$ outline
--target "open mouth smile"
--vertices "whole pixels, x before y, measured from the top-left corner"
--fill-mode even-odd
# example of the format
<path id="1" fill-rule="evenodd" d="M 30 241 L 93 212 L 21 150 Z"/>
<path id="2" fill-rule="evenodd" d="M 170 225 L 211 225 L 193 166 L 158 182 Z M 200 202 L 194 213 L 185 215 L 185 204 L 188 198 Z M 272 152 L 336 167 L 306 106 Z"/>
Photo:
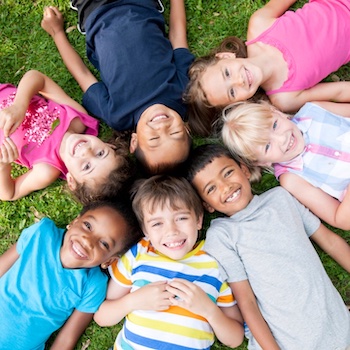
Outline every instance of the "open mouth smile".
<path id="1" fill-rule="evenodd" d="M 241 191 L 240 187 L 239 189 L 235 190 L 230 196 L 226 198 L 225 202 L 228 203 L 232 202 L 240 195 Z"/>
<path id="2" fill-rule="evenodd" d="M 178 248 L 183 246 L 186 240 L 183 240 L 175 242 L 164 243 L 164 246 L 168 248 Z"/>

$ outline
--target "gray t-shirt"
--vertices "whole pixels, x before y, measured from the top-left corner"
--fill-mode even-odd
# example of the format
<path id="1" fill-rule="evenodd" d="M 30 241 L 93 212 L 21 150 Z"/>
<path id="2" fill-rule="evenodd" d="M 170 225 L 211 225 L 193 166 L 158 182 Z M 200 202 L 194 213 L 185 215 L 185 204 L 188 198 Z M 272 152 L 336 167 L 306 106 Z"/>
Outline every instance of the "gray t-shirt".
<path id="1" fill-rule="evenodd" d="M 277 342 L 282 350 L 344 350 L 350 343 L 350 315 L 341 297 L 330 280 L 309 238 L 320 226 L 320 220 L 280 186 L 253 198 L 246 208 L 230 217 L 214 219 L 207 232 L 204 249 L 219 261 L 222 267 L 222 272 L 229 282 L 236 282 L 248 279 L 255 294 L 259 307 Z M 249 340 L 249 349 L 261 349 L 252 336 Z"/>

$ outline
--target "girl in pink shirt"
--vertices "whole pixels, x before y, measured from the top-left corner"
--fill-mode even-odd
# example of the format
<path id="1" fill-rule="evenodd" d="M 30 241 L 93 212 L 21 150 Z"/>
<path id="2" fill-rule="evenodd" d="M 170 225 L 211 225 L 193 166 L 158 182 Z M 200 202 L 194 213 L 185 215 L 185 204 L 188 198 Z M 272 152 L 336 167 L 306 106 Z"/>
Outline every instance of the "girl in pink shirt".
<path id="1" fill-rule="evenodd" d="M 244 44 L 240 39 L 233 37 L 228 38 L 215 50 L 207 56 L 197 59 L 190 71 L 190 82 L 187 90 L 186 99 L 191 106 L 192 112 L 189 119 L 192 130 L 201 135 L 208 135 L 211 131 L 213 121 L 217 119 L 218 111 L 232 103 L 247 100 L 253 97 L 261 86 L 273 104 L 284 112 L 294 112 L 307 102 L 318 100 L 341 102 L 350 102 L 349 82 L 320 83 L 320 81 L 350 61 L 350 47 L 348 37 L 350 30 L 350 0 L 311 0 L 301 8 L 295 11 L 286 11 L 296 0 L 270 0 L 267 4 L 252 15 L 249 22 L 247 36 L 248 41 Z"/>
<path id="2" fill-rule="evenodd" d="M 27 195 L 32 192 L 48 186 L 60 177 L 67 180 L 69 188 L 80 202 L 84 203 L 116 194 L 123 182 L 129 178 L 131 166 L 125 147 L 121 144 L 114 145 L 103 142 L 97 137 L 98 131 L 98 121 L 87 114 L 84 108 L 71 98 L 54 82 L 42 73 L 33 70 L 26 73 L 21 80 L 17 88 L 9 84 L 0 84 L 0 200 L 15 200 Z M 13 161 L 30 169 L 14 179 L 11 174 Z"/>

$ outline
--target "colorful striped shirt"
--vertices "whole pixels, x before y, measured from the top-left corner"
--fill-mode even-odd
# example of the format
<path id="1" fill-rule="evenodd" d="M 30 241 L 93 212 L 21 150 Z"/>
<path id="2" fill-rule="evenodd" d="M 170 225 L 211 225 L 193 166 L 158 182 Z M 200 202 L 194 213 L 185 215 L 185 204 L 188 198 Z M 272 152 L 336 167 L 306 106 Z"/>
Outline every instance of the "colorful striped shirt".
<path id="1" fill-rule="evenodd" d="M 228 285 L 220 275 L 217 261 L 202 250 L 205 241 L 199 242 L 194 249 L 180 260 L 173 260 L 156 251 L 146 237 L 127 252 L 120 260 L 109 267 L 109 271 L 113 280 L 124 287 L 130 287 L 132 293 L 146 284 L 158 281 L 170 281 L 175 278 L 183 278 L 200 286 L 219 307 L 228 307 L 236 304 Z M 122 329 L 119 333 L 114 346 L 114 350 L 127 349 L 172 349 L 176 350 L 199 349 L 209 349 L 214 341 L 214 333 L 206 319 L 177 306 L 171 306 L 167 311 L 137 310 L 127 315 Z"/>
<path id="2" fill-rule="evenodd" d="M 303 133 L 305 143 L 305 147 L 302 154 L 290 161 L 276 164 L 274 164 L 275 175 L 277 179 L 284 173 L 290 172 L 300 176 L 308 182 L 341 201 L 343 200 L 345 194 L 350 181 L 350 119 L 332 113 L 319 106 L 312 103 L 306 103 L 299 111 L 292 120 Z"/>

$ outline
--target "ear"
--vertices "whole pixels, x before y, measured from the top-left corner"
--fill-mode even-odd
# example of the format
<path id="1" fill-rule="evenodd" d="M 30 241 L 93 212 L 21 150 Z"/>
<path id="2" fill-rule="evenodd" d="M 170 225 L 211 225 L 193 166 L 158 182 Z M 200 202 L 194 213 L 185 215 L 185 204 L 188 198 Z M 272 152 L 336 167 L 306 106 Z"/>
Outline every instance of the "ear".
<path id="1" fill-rule="evenodd" d="M 215 55 L 216 57 L 221 59 L 228 58 L 236 58 L 236 54 L 231 52 L 220 52 Z"/>
<path id="2" fill-rule="evenodd" d="M 203 214 L 202 214 L 198 217 L 197 222 L 197 228 L 199 231 L 202 227 L 203 221 Z"/>
<path id="3" fill-rule="evenodd" d="M 71 223 L 66 226 L 66 229 L 69 230 L 73 224 L 77 221 L 80 216 L 79 214 Z"/>
<path id="4" fill-rule="evenodd" d="M 132 133 L 130 143 L 130 148 L 129 146 L 130 153 L 134 153 L 137 148 L 138 144 L 137 133 Z"/>
<path id="5" fill-rule="evenodd" d="M 203 205 L 205 209 L 206 210 L 210 213 L 214 213 L 215 211 L 215 209 L 206 202 L 203 202 Z"/>
<path id="6" fill-rule="evenodd" d="M 77 183 L 73 176 L 68 172 L 66 175 L 67 183 L 70 190 L 75 190 L 77 186 Z"/>
<path id="7" fill-rule="evenodd" d="M 101 268 L 103 269 L 107 269 L 109 265 L 110 266 L 114 261 L 118 260 L 118 257 L 116 256 L 114 256 L 108 259 L 108 260 L 101 264 Z"/>

